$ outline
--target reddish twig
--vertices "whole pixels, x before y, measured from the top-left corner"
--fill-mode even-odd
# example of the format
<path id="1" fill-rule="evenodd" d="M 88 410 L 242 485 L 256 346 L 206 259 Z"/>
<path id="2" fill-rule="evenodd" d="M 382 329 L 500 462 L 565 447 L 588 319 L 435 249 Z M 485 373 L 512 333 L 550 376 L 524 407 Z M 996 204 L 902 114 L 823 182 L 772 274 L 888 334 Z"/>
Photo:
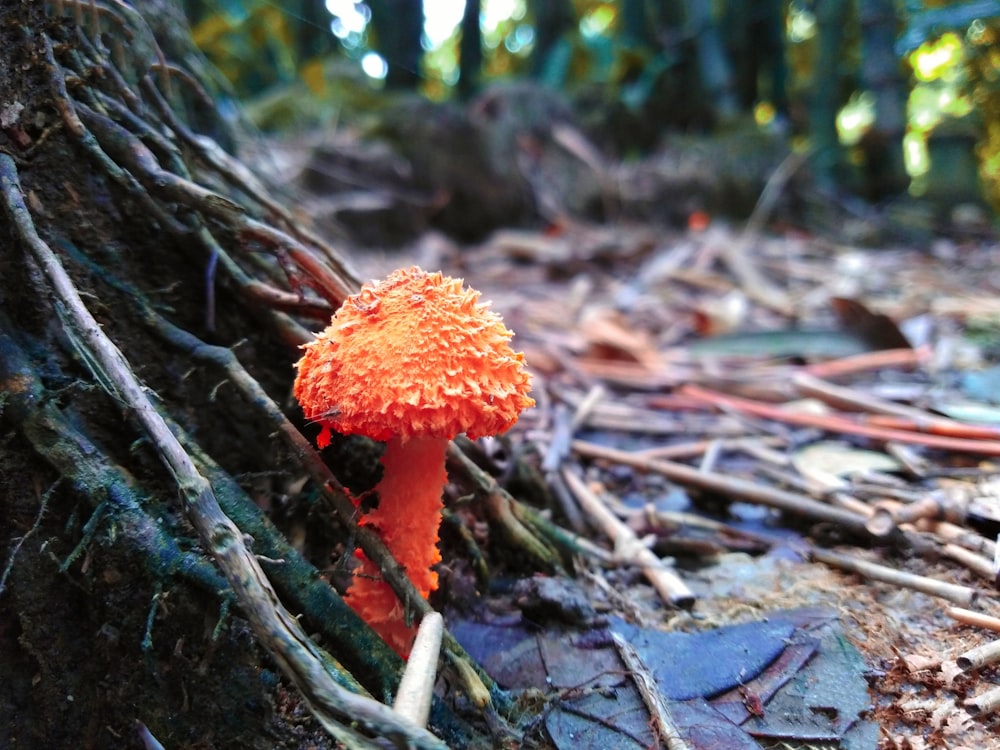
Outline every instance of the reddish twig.
<path id="1" fill-rule="evenodd" d="M 817 377 L 831 378 L 889 368 L 913 368 L 918 366 L 928 359 L 929 352 L 924 348 L 918 349 L 893 349 L 874 351 L 819 363 L 806 366 L 803 371 Z"/>
<path id="2" fill-rule="evenodd" d="M 306 276 L 316 290 L 334 307 L 339 307 L 347 297 L 357 291 L 354 280 L 337 273 L 325 260 L 319 257 L 317 253 L 288 234 L 254 219 L 244 218 L 239 227 L 243 236 L 252 238 L 274 248 L 283 250 Z"/>
<path id="3" fill-rule="evenodd" d="M 950 617 L 963 624 L 988 629 L 996 632 L 1000 632 L 1000 618 L 983 613 L 970 610 L 958 607 L 948 607 L 946 612 Z"/>
<path id="4" fill-rule="evenodd" d="M 893 415 L 880 414 L 871 416 L 865 418 L 865 422 L 873 427 L 893 430 L 917 432 L 929 434 L 971 440 L 1000 440 L 1000 429 L 985 425 L 968 424 L 928 414 L 925 418 L 915 419 Z"/>
<path id="5" fill-rule="evenodd" d="M 818 415 L 792 411 L 781 406 L 730 396 L 694 385 L 686 385 L 679 390 L 681 394 L 701 401 L 707 405 L 801 426 L 816 428 L 831 432 L 870 438 L 881 441 L 897 441 L 903 443 L 922 445 L 934 449 L 1000 457 L 1000 441 L 967 439 L 870 426 L 838 415 Z"/>
<path id="6" fill-rule="evenodd" d="M 817 398 L 833 406 L 853 411 L 867 412 L 874 415 L 866 420 L 869 424 L 890 429 L 906 430 L 969 439 L 1000 440 L 1000 429 L 988 426 L 968 424 L 929 413 L 920 409 L 890 401 L 846 387 L 833 384 L 807 373 L 797 373 L 792 379 L 794 386 L 803 395 Z"/>

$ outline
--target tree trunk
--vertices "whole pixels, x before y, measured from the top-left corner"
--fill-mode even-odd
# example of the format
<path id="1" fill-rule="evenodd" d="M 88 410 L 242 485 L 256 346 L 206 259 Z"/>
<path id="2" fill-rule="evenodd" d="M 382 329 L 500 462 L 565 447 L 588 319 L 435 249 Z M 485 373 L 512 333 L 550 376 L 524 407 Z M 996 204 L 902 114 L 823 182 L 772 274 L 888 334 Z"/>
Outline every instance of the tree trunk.
<path id="1" fill-rule="evenodd" d="M 692 0 L 685 0 L 684 5 L 687 24 L 693 36 L 693 41 L 697 54 L 701 86 L 700 94 L 708 101 L 713 102 L 716 116 L 724 122 L 732 120 L 737 111 L 731 66 L 723 42 L 718 22 L 710 4 Z"/>
<path id="2" fill-rule="evenodd" d="M 421 37 L 423 29 L 423 3 L 419 0 L 372 0 L 372 24 L 377 37 L 377 47 L 389 66 L 385 82 L 389 89 L 410 90 L 416 89 L 421 79 L 420 66 L 423 53 L 421 43 Z"/>
<path id="3" fill-rule="evenodd" d="M 563 85 L 568 72 L 570 53 L 567 40 L 563 37 L 575 22 L 574 10 L 569 0 L 537 0 L 529 5 L 534 13 L 536 38 L 531 57 L 531 75 L 536 79 L 554 88 Z"/>
<path id="4" fill-rule="evenodd" d="M 459 95 L 463 100 L 467 100 L 479 92 L 483 57 L 482 50 L 482 32 L 480 22 L 482 0 L 467 0 L 461 23 L 461 36 L 459 56 L 460 70 L 458 85 Z"/>
<path id="5" fill-rule="evenodd" d="M 333 584 L 341 551 L 361 547 L 417 617 L 429 609 L 371 531 L 356 526 L 354 506 L 323 461 L 278 405 L 287 403 L 297 348 L 358 285 L 338 253 L 302 228 L 246 167 L 187 124 L 193 110 L 210 131 L 215 111 L 197 71 L 165 53 L 186 37 L 182 26 L 158 37 L 133 5 L 0 0 L 0 530 L 0 747 L 120 747 L 164 745 L 256 748 L 346 745 L 366 748 L 377 735 L 419 747 L 442 747 L 438 738 L 400 718 L 381 703 L 395 691 L 402 663 L 342 602 Z M 429 727 L 452 745 L 475 741 L 468 723 L 437 700 Z M 450 663 L 477 669 L 446 635 Z M 294 548 L 272 519 L 303 537 Z M 487 680 L 495 708 L 505 709 L 505 697 Z"/>
<path id="6" fill-rule="evenodd" d="M 865 197 L 872 201 L 879 201 L 904 193 L 909 183 L 904 160 L 903 143 L 906 127 L 906 109 L 908 93 L 894 46 L 898 21 L 893 0 L 869 0 L 859 6 L 862 49 L 860 72 L 862 87 L 875 97 L 875 117 L 871 128 L 862 141 L 865 158 Z"/>
<path id="7" fill-rule="evenodd" d="M 818 32 L 816 60 L 814 64 L 814 84 L 808 106 L 808 119 L 812 142 L 810 161 L 816 183 L 825 190 L 834 191 L 840 183 L 841 159 L 839 141 L 836 128 L 836 115 L 843 103 L 840 94 L 843 75 L 843 52 L 844 30 L 850 16 L 850 5 L 844 0 L 824 0 L 815 7 Z"/>

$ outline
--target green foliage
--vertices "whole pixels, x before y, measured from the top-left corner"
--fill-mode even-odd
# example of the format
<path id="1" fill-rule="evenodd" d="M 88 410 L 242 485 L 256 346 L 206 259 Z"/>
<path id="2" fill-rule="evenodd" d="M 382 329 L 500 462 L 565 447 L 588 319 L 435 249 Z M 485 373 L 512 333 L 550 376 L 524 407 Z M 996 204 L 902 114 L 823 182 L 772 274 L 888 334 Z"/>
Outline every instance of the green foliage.
<path id="1" fill-rule="evenodd" d="M 242 97 L 252 96 L 277 83 L 288 83 L 295 79 L 300 61 L 296 59 L 291 19 L 278 5 L 262 0 L 246 0 L 219 6 L 216 12 L 206 16 L 192 27 L 192 35 L 196 44 L 232 84 L 237 94 Z"/>
<path id="2" fill-rule="evenodd" d="M 985 194 L 995 211 L 1000 212 L 1000 73 L 1000 21 L 994 18 L 988 22 L 973 22 L 966 35 L 968 42 L 968 67 L 971 84 L 970 100 L 974 102 L 983 126 L 983 133 L 978 145 L 980 172 Z"/>

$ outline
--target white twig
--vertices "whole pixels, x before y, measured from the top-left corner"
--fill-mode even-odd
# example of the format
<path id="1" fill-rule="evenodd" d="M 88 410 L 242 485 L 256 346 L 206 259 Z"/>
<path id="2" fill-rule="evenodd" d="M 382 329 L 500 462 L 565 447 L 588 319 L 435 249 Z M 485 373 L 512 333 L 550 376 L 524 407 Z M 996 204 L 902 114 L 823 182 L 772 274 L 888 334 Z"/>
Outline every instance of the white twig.
<path id="1" fill-rule="evenodd" d="M 563 468 L 562 477 L 584 511 L 613 543 L 617 558 L 623 562 L 637 565 L 665 602 L 679 606 L 690 606 L 695 600 L 694 594 L 680 578 L 658 557 L 638 539 L 632 530 L 616 517 L 586 484 L 583 480 L 567 468 Z"/>
<path id="2" fill-rule="evenodd" d="M 974 698 L 967 700 L 965 703 L 966 710 L 973 716 L 986 716 L 995 712 L 1000 708 L 1000 687 L 996 687 Z"/>
<path id="3" fill-rule="evenodd" d="M 988 665 L 1000 662 L 1000 640 L 994 640 L 969 650 L 958 656 L 956 660 L 957 666 L 964 671 L 968 671 L 981 668 Z"/>
<path id="4" fill-rule="evenodd" d="M 443 617 L 437 612 L 430 612 L 422 618 L 406 667 L 398 688 L 393 708 L 399 715 L 421 727 L 426 726 L 431 704 L 444 627 Z"/>
<path id="5" fill-rule="evenodd" d="M 979 593 L 976 589 L 898 570 L 820 548 L 813 548 L 810 553 L 812 559 L 840 569 L 855 573 L 866 578 L 922 592 L 934 596 L 946 599 L 962 606 L 969 606 L 977 600 Z"/>

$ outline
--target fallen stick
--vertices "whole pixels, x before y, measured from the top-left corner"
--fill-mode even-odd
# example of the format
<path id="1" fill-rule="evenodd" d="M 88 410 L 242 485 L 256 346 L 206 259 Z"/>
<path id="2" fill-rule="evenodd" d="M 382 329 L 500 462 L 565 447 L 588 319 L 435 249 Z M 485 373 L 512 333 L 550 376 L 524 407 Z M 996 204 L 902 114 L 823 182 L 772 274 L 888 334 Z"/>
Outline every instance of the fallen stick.
<path id="1" fill-rule="evenodd" d="M 855 573 L 869 579 L 899 586 L 942 598 L 967 606 L 974 604 L 980 593 L 973 588 L 945 582 L 935 579 L 901 571 L 881 565 L 861 560 L 827 550 L 813 548 L 810 553 L 813 560 L 844 570 Z"/>
<path id="2" fill-rule="evenodd" d="M 426 727 L 433 696 L 433 691 L 444 628 L 443 618 L 439 612 L 431 612 L 423 616 L 404 672 L 399 685 L 393 707 L 395 712 L 418 727 Z"/>
<path id="3" fill-rule="evenodd" d="M 1000 632 L 1000 618 L 966 609 L 958 607 L 947 607 L 946 614 L 957 621 L 963 624 L 979 627 L 991 630 L 996 632 Z"/>
<path id="4" fill-rule="evenodd" d="M 988 558 L 995 558 L 1000 550 L 1000 546 L 993 541 L 967 528 L 945 521 L 926 519 L 922 519 L 914 523 L 915 528 L 920 531 L 927 532 L 936 536 L 948 543 L 953 543 L 964 548 L 980 554 Z M 997 569 L 996 563 L 994 564 L 994 573 Z"/>
<path id="5" fill-rule="evenodd" d="M 842 386 L 833 384 L 807 373 L 800 372 L 792 375 L 792 382 L 801 395 L 817 398 L 838 409 L 864 412 L 879 416 L 868 419 L 868 424 L 880 427 L 970 439 L 980 439 L 993 440 L 1000 439 L 1000 429 L 990 426 L 968 424 L 932 414 L 920 409 L 894 402 Z"/>
<path id="6" fill-rule="evenodd" d="M 605 447 L 583 441 L 576 440 L 571 444 L 577 455 L 605 460 L 660 474 L 677 483 L 710 491 L 732 498 L 760 504 L 796 515 L 835 524 L 850 532 L 866 536 L 865 517 L 844 509 L 825 504 L 803 495 L 770 487 L 739 478 L 713 473 L 705 473 L 686 465 L 674 462 L 648 458 L 642 455 Z"/>
<path id="7" fill-rule="evenodd" d="M 672 716 L 654 677 L 633 646 L 617 633 L 612 632 L 611 637 L 619 656 L 632 677 L 647 708 L 656 734 L 668 750 L 691 750 L 691 746 L 683 739 L 679 728 Z"/>
<path id="8" fill-rule="evenodd" d="M 965 704 L 966 709 L 972 716 L 978 716 L 990 714 L 996 711 L 1000 706 L 1000 687 L 996 687 L 975 698 L 969 699 Z"/>
<path id="9" fill-rule="evenodd" d="M 971 649 L 958 656 L 956 661 L 957 666 L 964 671 L 981 668 L 988 665 L 996 663 L 1000 660 L 1000 640 L 995 640 Z"/>
<path id="10" fill-rule="evenodd" d="M 909 503 L 903 503 L 893 500 L 883 500 L 875 503 L 871 508 L 871 515 L 866 526 L 873 536 L 884 538 L 889 536 L 901 527 L 923 519 L 935 520 L 949 514 L 958 512 L 937 498 L 929 496 Z"/>
<path id="11" fill-rule="evenodd" d="M 586 514 L 614 544 L 615 556 L 618 561 L 637 565 L 665 602 L 680 607 L 690 607 L 695 602 L 695 595 L 679 577 L 664 564 L 662 560 L 639 540 L 631 529 L 618 519 L 580 477 L 565 467 L 561 473 L 566 484 Z"/>
<path id="12" fill-rule="evenodd" d="M 858 436 L 883 441 L 897 441 L 902 443 L 922 445 L 929 448 L 982 455 L 1000 456 L 1000 440 L 965 439 L 905 430 L 882 428 L 859 423 L 838 415 L 817 415 L 794 411 L 776 405 L 732 396 L 689 384 L 678 390 L 681 394 L 696 399 L 713 408 L 724 408 L 785 423 L 816 428 L 831 432 Z"/>
<path id="13" fill-rule="evenodd" d="M 972 551 L 954 544 L 944 544 L 941 549 L 943 555 L 958 562 L 979 576 L 993 583 L 998 579 L 992 561 Z"/>
<path id="14" fill-rule="evenodd" d="M 806 366 L 802 371 L 821 378 L 830 378 L 883 369 L 894 368 L 915 368 L 928 359 L 929 353 L 925 347 L 920 349 L 898 349 L 882 350 L 843 357 L 839 359 L 822 362 Z"/>

